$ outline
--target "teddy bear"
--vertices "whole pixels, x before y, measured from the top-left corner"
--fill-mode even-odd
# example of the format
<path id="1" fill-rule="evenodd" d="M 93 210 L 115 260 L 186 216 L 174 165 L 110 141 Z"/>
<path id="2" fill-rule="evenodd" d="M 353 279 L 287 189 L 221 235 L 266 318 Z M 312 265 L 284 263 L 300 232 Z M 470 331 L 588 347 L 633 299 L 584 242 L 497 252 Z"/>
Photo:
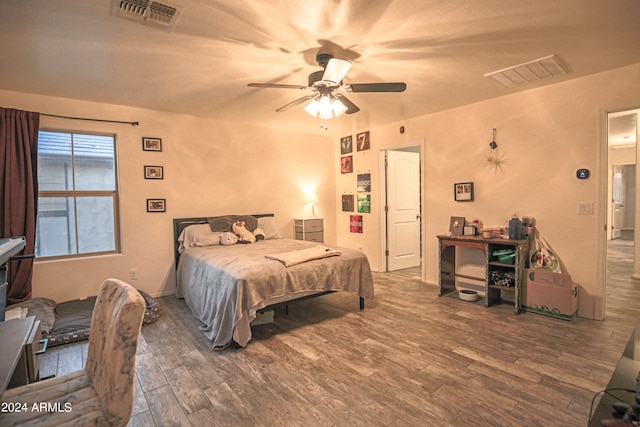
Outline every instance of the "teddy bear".
<path id="1" fill-rule="evenodd" d="M 256 236 L 249 231 L 245 227 L 245 221 L 237 221 L 232 224 L 232 229 L 233 233 L 239 237 L 239 242 L 244 243 L 252 243 L 256 241 Z"/>

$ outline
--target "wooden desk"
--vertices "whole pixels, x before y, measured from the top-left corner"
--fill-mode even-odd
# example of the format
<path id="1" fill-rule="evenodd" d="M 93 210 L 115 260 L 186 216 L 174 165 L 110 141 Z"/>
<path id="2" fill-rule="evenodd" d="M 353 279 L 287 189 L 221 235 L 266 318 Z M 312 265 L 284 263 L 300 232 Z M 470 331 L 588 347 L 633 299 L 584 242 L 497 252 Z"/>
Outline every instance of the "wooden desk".
<path id="1" fill-rule="evenodd" d="M 449 235 L 438 235 L 439 243 L 439 297 L 456 291 L 456 277 L 484 281 L 485 293 L 485 306 L 489 307 L 502 301 L 502 292 L 514 292 L 514 310 L 517 315 L 521 310 L 521 288 L 524 277 L 524 271 L 530 247 L 530 240 L 514 240 L 495 238 L 487 239 L 477 236 Z M 456 247 L 465 247 L 480 250 L 484 255 L 484 277 L 471 277 L 456 273 Z M 515 275 L 515 286 L 511 287 L 498 286 L 492 283 L 491 276 L 493 271 L 513 271 Z M 492 253 L 503 249 L 512 249 L 516 252 L 514 264 L 501 263 Z"/>
<path id="2" fill-rule="evenodd" d="M 24 318 L 0 322 L 0 398 L 6 389 L 15 386 L 27 384 L 30 382 L 30 377 L 36 380 L 34 372 L 30 372 L 29 363 L 30 356 L 28 353 L 28 342 L 35 336 L 34 328 L 39 329 L 39 324 L 34 316 Z M 37 336 L 36 343 L 41 339 Z"/>

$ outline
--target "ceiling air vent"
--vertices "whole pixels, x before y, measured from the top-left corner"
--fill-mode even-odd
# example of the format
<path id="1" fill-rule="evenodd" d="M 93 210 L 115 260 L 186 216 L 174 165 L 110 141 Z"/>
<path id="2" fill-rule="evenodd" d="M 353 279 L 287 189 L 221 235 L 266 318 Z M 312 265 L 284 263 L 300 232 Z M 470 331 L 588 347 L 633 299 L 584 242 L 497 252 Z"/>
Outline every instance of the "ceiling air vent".
<path id="1" fill-rule="evenodd" d="M 553 77 L 567 74 L 566 70 L 558 60 L 555 55 L 550 55 L 542 58 L 493 72 L 483 75 L 486 77 L 490 77 L 507 87 L 510 88 L 527 84 Z"/>
<path id="2" fill-rule="evenodd" d="M 142 23 L 166 29 L 167 31 L 171 32 L 183 9 L 177 6 L 159 2 L 146 0 L 112 0 L 112 14 L 128 19 Z"/>

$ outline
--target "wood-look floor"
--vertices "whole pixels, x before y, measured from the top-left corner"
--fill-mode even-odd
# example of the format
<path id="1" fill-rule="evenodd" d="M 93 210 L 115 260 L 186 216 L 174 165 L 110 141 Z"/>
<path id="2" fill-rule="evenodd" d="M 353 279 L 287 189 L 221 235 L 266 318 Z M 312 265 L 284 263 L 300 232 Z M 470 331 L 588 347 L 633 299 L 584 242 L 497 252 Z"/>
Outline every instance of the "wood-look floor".
<path id="1" fill-rule="evenodd" d="M 502 305 L 491 308 L 438 296 L 436 288 L 420 282 L 416 270 L 374 275 L 376 296 L 361 312 L 355 295 L 333 294 L 291 306 L 288 317 L 280 312 L 274 323 L 253 327 L 254 338 L 246 348 L 213 352 L 185 303 L 171 296 L 159 298 L 163 314 L 159 321 L 143 328 L 137 359 L 136 401 L 130 426 L 445 426 L 449 425 L 498 426 L 586 426 L 593 394 L 605 388 L 640 314 L 640 282 L 630 279 L 633 242 L 616 241 L 611 249 L 606 317 L 603 322 L 578 318 L 570 323 L 529 313 L 513 314 L 512 306 Z M 86 355 L 86 343 L 50 348 L 42 362 L 41 375 L 62 374 L 82 368 Z"/>

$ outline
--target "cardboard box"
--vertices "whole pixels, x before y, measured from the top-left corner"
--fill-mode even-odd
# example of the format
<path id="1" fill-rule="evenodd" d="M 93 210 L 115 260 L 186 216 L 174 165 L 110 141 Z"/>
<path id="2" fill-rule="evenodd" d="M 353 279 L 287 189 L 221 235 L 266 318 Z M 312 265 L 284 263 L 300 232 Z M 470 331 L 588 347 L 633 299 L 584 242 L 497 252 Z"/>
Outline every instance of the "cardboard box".
<path id="1" fill-rule="evenodd" d="M 573 282 L 570 275 L 534 269 L 525 269 L 526 278 L 523 293 L 523 306 L 526 311 L 551 317 L 567 321 L 573 320 L 577 314 L 578 304 L 578 285 Z"/>

